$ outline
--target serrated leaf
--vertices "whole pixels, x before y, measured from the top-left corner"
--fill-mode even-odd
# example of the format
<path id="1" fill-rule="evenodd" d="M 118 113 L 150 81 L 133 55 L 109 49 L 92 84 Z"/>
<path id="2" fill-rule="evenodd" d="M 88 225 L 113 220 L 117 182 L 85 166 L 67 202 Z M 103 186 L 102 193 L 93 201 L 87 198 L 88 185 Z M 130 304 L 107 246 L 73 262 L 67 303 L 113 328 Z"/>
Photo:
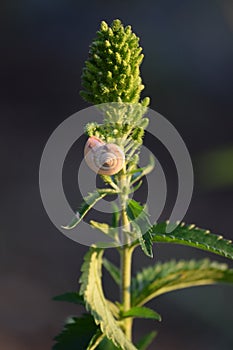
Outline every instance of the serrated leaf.
<path id="1" fill-rule="evenodd" d="M 151 344 L 155 337 L 156 337 L 157 333 L 156 331 L 153 331 L 151 332 L 143 337 L 144 338 L 140 339 L 136 346 L 138 350 L 146 350 L 149 345 Z"/>
<path id="2" fill-rule="evenodd" d="M 67 292 L 69 293 L 64 293 L 64 294 L 53 297 L 53 300 L 56 301 L 63 301 L 67 302 L 81 305 L 85 305 L 83 298 L 84 297 L 80 295 L 76 292 Z"/>
<path id="3" fill-rule="evenodd" d="M 153 237 L 153 242 L 159 242 L 180 244 L 197 248 L 204 250 L 233 259 L 233 245 L 231 241 L 225 239 L 221 236 L 213 234 L 206 230 L 195 227 L 195 225 L 191 225 L 187 226 L 183 223 L 179 224 L 171 233 L 166 233 L 166 229 L 169 223 L 162 223 L 152 226 L 150 231 Z"/>
<path id="4" fill-rule="evenodd" d="M 55 350 L 86 350 L 89 343 L 96 332 L 98 328 L 94 321 L 93 317 L 90 315 L 84 315 L 79 318 L 74 317 L 68 322 L 70 323 L 65 324 L 63 331 L 57 336 L 55 338 L 56 343 L 54 345 L 52 349 Z"/>
<path id="5" fill-rule="evenodd" d="M 99 189 L 91 193 L 86 197 L 84 199 L 83 203 L 82 203 L 80 208 L 71 222 L 66 226 L 62 226 L 62 228 L 67 229 L 72 229 L 76 227 L 82 220 L 87 213 L 94 207 L 96 203 L 107 195 L 110 194 L 114 194 L 118 193 L 117 191 L 110 189 Z"/>
<path id="6" fill-rule="evenodd" d="M 119 242 L 118 231 L 118 229 L 116 228 L 111 227 L 106 223 L 102 223 L 92 220 L 91 219 L 90 224 L 93 228 L 95 228 L 99 230 L 105 234 L 113 239 L 115 243 L 118 242 Z"/>
<path id="7" fill-rule="evenodd" d="M 102 273 L 101 274 L 102 260 L 103 250 L 95 247 L 91 247 L 87 254 L 86 254 L 84 258 L 84 262 L 81 269 L 82 273 L 80 280 L 81 283 L 80 294 L 82 294 L 86 303 L 86 308 L 90 311 L 93 316 L 95 320 L 96 324 L 100 325 L 101 332 L 116 345 L 124 350 L 136 350 L 136 348 L 126 337 L 113 314 L 113 312 L 111 309 L 111 303 L 105 298 L 102 287 L 101 277 Z"/>
<path id="8" fill-rule="evenodd" d="M 121 283 L 121 273 L 118 267 L 116 266 L 111 262 L 105 258 L 103 260 L 103 264 L 106 269 L 112 277 L 114 281 L 115 281 L 117 285 L 120 285 Z"/>
<path id="9" fill-rule="evenodd" d="M 158 263 L 154 266 L 148 267 L 139 272 L 132 281 L 132 305 L 136 306 L 143 305 L 152 299 L 162 294 L 176 290 L 196 286 L 220 283 L 229 283 L 233 284 L 233 269 L 228 269 L 228 265 L 215 262 L 211 262 L 207 259 L 198 261 L 193 260 L 189 261 L 172 261 L 165 263 Z"/>
<path id="10" fill-rule="evenodd" d="M 152 236 L 149 230 L 147 232 L 143 234 L 139 225 L 134 221 L 134 222 L 130 223 L 132 224 L 133 230 L 137 235 L 140 245 L 143 251 L 147 256 L 152 257 L 153 257 L 152 242 Z"/>
<path id="11" fill-rule="evenodd" d="M 138 307 L 136 306 L 131 308 L 125 312 L 124 311 L 121 315 L 122 318 L 130 317 L 145 318 L 153 319 L 156 320 L 161 321 L 161 316 L 155 311 L 149 308 L 145 307 Z"/>
<path id="12" fill-rule="evenodd" d="M 149 229 L 150 227 L 150 223 L 148 215 L 144 207 L 134 200 L 133 201 L 132 199 L 128 201 L 128 204 L 126 209 L 127 215 L 138 238 L 142 249 L 145 254 L 150 257 L 153 257 L 152 245 L 153 245 L 152 241 L 152 237 L 151 233 Z"/>
<path id="13" fill-rule="evenodd" d="M 152 237 L 150 233 L 151 232 L 147 232 L 145 233 L 139 237 L 139 241 L 142 248 L 142 249 L 146 255 L 152 258 L 153 256 L 153 251 L 152 249 L 153 245 L 152 241 Z"/>

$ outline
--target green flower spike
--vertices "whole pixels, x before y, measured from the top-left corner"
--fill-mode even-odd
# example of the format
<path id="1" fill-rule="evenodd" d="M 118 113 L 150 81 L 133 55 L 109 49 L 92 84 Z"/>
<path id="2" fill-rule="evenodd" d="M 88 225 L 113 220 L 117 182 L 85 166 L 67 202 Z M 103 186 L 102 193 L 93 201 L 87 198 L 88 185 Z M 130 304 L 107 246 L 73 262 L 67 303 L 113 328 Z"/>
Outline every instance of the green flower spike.
<path id="1" fill-rule="evenodd" d="M 130 26 L 124 27 L 119 19 L 113 21 L 110 27 L 103 21 L 95 39 L 90 46 L 89 57 L 85 64 L 82 76 L 82 83 L 84 90 L 80 92 L 81 96 L 88 102 L 95 104 L 114 102 L 119 102 L 138 103 L 139 101 L 141 92 L 144 88 L 140 74 L 140 65 L 143 59 L 142 49 L 139 45 L 139 39 L 132 31 Z M 149 106 L 149 99 L 147 96 L 142 102 L 143 106 Z"/>

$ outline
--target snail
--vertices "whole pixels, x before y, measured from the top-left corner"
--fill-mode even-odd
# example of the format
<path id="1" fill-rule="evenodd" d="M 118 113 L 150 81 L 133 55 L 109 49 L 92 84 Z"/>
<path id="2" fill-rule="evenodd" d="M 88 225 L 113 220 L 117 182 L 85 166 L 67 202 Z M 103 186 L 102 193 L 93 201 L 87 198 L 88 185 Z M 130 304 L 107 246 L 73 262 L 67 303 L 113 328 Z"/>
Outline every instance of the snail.
<path id="1" fill-rule="evenodd" d="M 88 138 L 85 146 L 84 151 L 85 160 L 88 166 L 95 172 L 102 175 L 113 175 L 119 172 L 123 167 L 125 160 L 125 156 L 123 150 L 117 145 L 113 143 L 106 143 L 94 136 Z"/>

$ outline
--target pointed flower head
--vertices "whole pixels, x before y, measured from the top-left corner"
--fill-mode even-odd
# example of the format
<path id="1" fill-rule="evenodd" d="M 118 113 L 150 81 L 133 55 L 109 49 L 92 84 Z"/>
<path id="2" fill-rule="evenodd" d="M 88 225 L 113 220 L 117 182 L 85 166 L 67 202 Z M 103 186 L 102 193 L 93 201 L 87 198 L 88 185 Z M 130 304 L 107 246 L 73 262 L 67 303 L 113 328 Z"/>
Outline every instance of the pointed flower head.
<path id="1" fill-rule="evenodd" d="M 132 31 L 130 26 L 124 27 L 119 19 L 112 21 L 111 27 L 103 21 L 95 39 L 90 46 L 89 57 L 85 63 L 82 76 L 82 84 L 84 89 L 80 93 L 83 98 L 88 102 L 95 104 L 114 102 L 118 102 L 139 103 L 141 91 L 144 89 L 140 75 L 140 65 L 143 59 L 142 49 L 139 45 L 139 39 Z M 145 98 L 141 103 L 146 107 L 149 103 L 149 98 Z"/>

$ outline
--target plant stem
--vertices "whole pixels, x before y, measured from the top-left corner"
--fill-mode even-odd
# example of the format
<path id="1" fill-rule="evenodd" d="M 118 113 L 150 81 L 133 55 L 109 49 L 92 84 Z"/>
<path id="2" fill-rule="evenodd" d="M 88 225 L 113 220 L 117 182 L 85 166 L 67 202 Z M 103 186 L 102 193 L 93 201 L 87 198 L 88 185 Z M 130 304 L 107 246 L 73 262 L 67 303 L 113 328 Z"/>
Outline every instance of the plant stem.
<path id="1" fill-rule="evenodd" d="M 133 249 L 129 246 L 127 238 L 127 233 L 130 232 L 130 223 L 126 211 L 126 207 L 127 203 L 128 195 L 124 194 L 121 197 L 121 205 L 122 211 L 121 209 L 122 218 L 123 236 L 124 244 L 122 248 L 121 261 L 121 274 L 122 278 L 121 285 L 121 296 L 123 307 L 123 311 L 125 312 L 131 308 L 131 273 L 132 257 Z M 132 338 L 132 318 L 129 317 L 124 319 L 123 323 L 124 327 L 124 331 L 129 340 L 133 339 Z M 124 186 L 127 186 L 128 182 L 125 175 L 122 175 L 121 182 L 121 188 L 124 193 Z"/>
<path id="2" fill-rule="evenodd" d="M 122 272 L 122 295 L 123 311 L 125 312 L 131 308 L 131 294 L 130 290 L 131 284 L 131 274 L 132 254 L 132 250 L 129 246 L 124 246 L 122 249 L 121 274 Z M 132 318 L 129 317 L 124 319 L 124 329 L 125 333 L 129 340 L 133 339 L 132 338 Z"/>

